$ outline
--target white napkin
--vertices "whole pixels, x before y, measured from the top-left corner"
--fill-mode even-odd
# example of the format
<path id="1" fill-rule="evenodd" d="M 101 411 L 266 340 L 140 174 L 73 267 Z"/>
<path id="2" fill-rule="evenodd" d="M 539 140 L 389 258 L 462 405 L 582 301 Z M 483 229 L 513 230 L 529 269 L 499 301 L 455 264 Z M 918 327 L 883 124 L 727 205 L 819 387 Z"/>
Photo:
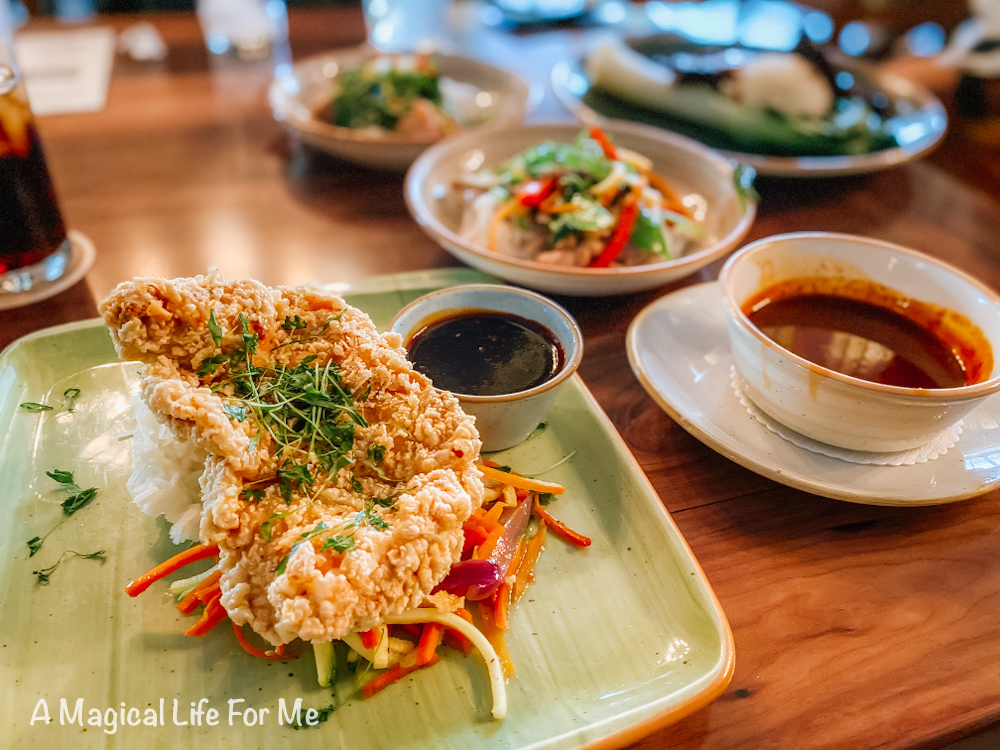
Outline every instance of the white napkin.
<path id="1" fill-rule="evenodd" d="M 115 34 L 112 29 L 100 27 L 66 31 L 27 32 L 19 33 L 15 39 L 15 53 L 23 73 L 30 105 L 36 116 L 76 112 L 100 111 L 105 106 L 115 50 Z"/>

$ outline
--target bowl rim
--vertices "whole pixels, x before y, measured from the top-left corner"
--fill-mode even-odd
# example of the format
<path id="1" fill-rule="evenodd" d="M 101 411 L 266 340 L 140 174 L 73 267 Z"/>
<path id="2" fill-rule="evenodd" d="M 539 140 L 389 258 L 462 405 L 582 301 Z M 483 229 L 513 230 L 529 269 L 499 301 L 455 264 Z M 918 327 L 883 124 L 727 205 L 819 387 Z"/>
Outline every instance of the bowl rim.
<path id="1" fill-rule="evenodd" d="M 446 138 L 427 149 L 411 165 L 405 177 L 404 196 L 409 212 L 416 222 L 437 240 L 458 248 L 480 258 L 548 276 L 599 278 L 622 278 L 676 270 L 691 266 L 701 267 L 727 254 L 747 235 L 756 217 L 757 201 L 746 195 L 746 209 L 733 227 L 713 244 L 678 258 L 633 266 L 602 268 L 555 266 L 493 252 L 470 242 L 446 226 L 429 209 L 420 196 L 420 188 L 426 180 L 431 168 L 446 154 L 471 145 L 481 136 L 503 130 L 498 127 L 490 127 Z M 692 139 L 645 125 L 621 121 L 601 125 L 602 129 L 612 134 L 619 132 L 659 141 L 670 147 L 686 151 L 692 156 L 702 158 L 723 175 L 732 175 L 737 163 Z M 562 120 L 518 125 L 504 130 L 509 134 L 519 131 L 540 131 L 560 128 L 577 133 L 587 125 Z"/>
<path id="2" fill-rule="evenodd" d="M 432 291 L 410 302 L 398 311 L 387 326 L 387 330 L 402 336 L 404 349 L 410 335 L 416 331 L 431 313 L 418 318 L 416 325 L 405 331 L 396 330 L 396 323 L 406 315 L 426 305 L 431 301 L 458 293 L 477 292 L 495 292 L 523 298 L 552 310 L 566 325 L 571 334 L 572 351 L 559 371 L 551 378 L 533 388 L 508 394 L 482 395 L 467 394 L 449 391 L 462 401 L 472 404 L 495 404 L 524 400 L 554 389 L 572 377 L 582 360 L 584 344 L 582 332 L 572 315 L 562 306 L 541 294 L 517 287 L 500 284 L 464 284 Z M 495 308 L 485 305 L 445 307 L 438 311 L 442 313 L 448 310 L 499 312 Z M 533 316 L 515 313 L 546 327 L 544 323 Z M 567 342 L 556 336 L 564 351 L 568 351 Z"/>
<path id="3" fill-rule="evenodd" d="M 788 359 L 792 364 L 811 371 L 844 385 L 875 393 L 899 397 L 908 397 L 922 402 L 933 401 L 965 401 L 989 395 L 1000 390 L 1000 350 L 993 346 L 994 365 L 990 377 L 982 382 L 949 388 L 918 388 L 886 385 L 847 375 L 817 364 L 794 353 L 773 341 L 749 320 L 731 294 L 731 279 L 734 267 L 752 255 L 774 245 L 788 242 L 834 240 L 901 254 L 929 263 L 969 284 L 991 300 L 995 308 L 1000 312 L 1000 295 L 961 269 L 919 251 L 887 241 L 845 233 L 823 232 L 793 232 L 769 236 L 747 244 L 728 259 L 719 273 L 718 281 L 729 319 L 749 333 L 766 348 Z"/>
<path id="4" fill-rule="evenodd" d="M 286 79 L 295 79 L 313 66 L 328 61 L 344 64 L 348 61 L 359 64 L 384 54 L 364 43 L 357 46 L 318 53 L 295 62 L 290 72 L 272 82 L 269 88 L 269 97 L 272 110 L 276 116 L 280 108 L 284 123 L 295 130 L 315 136 L 347 143 L 378 144 L 397 146 L 426 146 L 440 142 L 442 138 L 417 138 L 377 128 L 350 128 L 329 123 L 317 117 L 311 109 L 309 118 L 298 117 L 286 103 L 297 99 L 299 95 L 288 93 L 282 85 Z M 475 125 L 460 127 L 459 134 L 494 127 L 508 127 L 522 121 L 535 104 L 537 99 L 534 88 L 529 82 L 509 70 L 463 55 L 442 51 L 434 51 L 431 55 L 443 63 L 460 62 L 480 71 L 486 71 L 503 79 L 516 91 L 518 101 L 510 114 Z M 413 54 L 409 53 L 392 53 L 387 56 Z"/>

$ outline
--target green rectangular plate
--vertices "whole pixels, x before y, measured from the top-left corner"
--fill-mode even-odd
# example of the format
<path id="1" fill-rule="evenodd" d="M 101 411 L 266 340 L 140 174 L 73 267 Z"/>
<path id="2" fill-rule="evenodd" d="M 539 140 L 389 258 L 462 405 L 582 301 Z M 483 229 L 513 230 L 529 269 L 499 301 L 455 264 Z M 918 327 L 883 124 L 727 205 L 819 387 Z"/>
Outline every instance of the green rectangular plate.
<path id="1" fill-rule="evenodd" d="M 318 728 L 296 730 L 279 722 L 279 706 L 326 707 L 331 692 L 317 687 L 311 649 L 291 662 L 264 662 L 244 654 L 227 626 L 199 639 L 182 635 L 194 618 L 177 613 L 160 584 L 134 600 L 123 593 L 124 584 L 173 553 L 164 522 L 146 517 L 129 501 L 124 484 L 131 471 L 128 435 L 133 427 L 127 392 L 135 385 L 136 367 L 119 365 L 107 331 L 99 321 L 86 321 L 37 332 L 0 353 L 0 485 L 4 514 L 0 529 L 0 725 L 9 748 L 187 748 L 351 748 L 558 748 L 624 745 L 705 705 L 725 689 L 733 670 L 732 636 L 721 609 L 693 555 L 625 444 L 577 376 L 562 391 L 542 433 L 497 458 L 529 474 L 576 454 L 544 477 L 567 487 L 551 511 L 594 541 L 583 551 L 551 538 L 539 563 L 537 579 L 514 610 L 508 640 L 518 673 L 508 684 L 509 718 L 491 721 L 489 685 L 481 658 L 451 651 L 433 668 L 419 671 L 369 700 L 350 699 Z M 434 288 L 484 278 L 465 269 L 451 269 L 368 281 L 346 296 L 384 328 L 399 306 Z M 62 494 L 46 470 L 72 469 L 80 486 L 100 488 L 95 502 L 60 523 Z M 31 413 L 18 407 L 25 400 L 58 404 L 67 387 L 82 389 L 75 411 Z M 68 558 L 43 586 L 31 572 L 50 565 L 66 550 L 88 552 L 106 549 L 106 562 Z M 218 711 L 217 726 L 192 723 L 191 705 Z M 40 552 L 29 559 L 26 540 L 52 530 Z M 353 682 L 345 676 L 338 684 L 339 695 L 350 694 Z M 69 722 L 82 698 L 82 724 Z"/>

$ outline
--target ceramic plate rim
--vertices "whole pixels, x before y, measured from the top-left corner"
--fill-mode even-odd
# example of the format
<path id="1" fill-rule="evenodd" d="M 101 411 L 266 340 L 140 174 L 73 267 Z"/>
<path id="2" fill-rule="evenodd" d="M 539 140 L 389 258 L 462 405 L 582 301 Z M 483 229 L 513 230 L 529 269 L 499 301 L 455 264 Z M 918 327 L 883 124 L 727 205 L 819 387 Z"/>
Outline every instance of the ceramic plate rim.
<path id="1" fill-rule="evenodd" d="M 885 84 L 894 98 L 912 98 L 929 111 L 929 115 L 941 118 L 942 125 L 925 138 L 914 144 L 849 156 L 772 156 L 739 151 L 719 150 L 726 157 L 752 167 L 762 176 L 781 177 L 827 177 L 857 175 L 879 171 L 923 157 L 939 146 L 947 133 L 949 122 L 944 104 L 926 88 L 890 72 L 877 70 L 853 63 L 844 66 L 864 72 L 868 77 Z M 584 122 L 632 122 L 601 114 L 587 105 L 570 90 L 567 81 L 571 75 L 581 75 L 589 81 L 583 68 L 581 59 L 570 61 L 562 60 L 553 67 L 549 81 L 558 100 Z"/>
<path id="2" fill-rule="evenodd" d="M 739 449 L 737 445 L 720 438 L 668 398 L 655 384 L 649 368 L 638 353 L 640 329 L 650 316 L 677 299 L 677 295 L 707 294 L 711 288 L 717 292 L 721 309 L 722 297 L 716 280 L 688 286 L 659 298 L 648 305 L 636 315 L 629 327 L 626 338 L 626 348 L 630 367 L 645 391 L 667 415 L 694 437 L 718 453 L 749 470 L 781 484 L 824 497 L 860 504 L 901 507 L 914 507 L 952 503 L 980 496 L 995 488 L 996 483 L 967 491 L 939 494 L 935 496 L 914 499 L 909 495 L 877 495 L 842 484 L 836 484 L 802 475 L 768 463 Z M 761 426 L 769 441 L 805 455 L 818 455 L 790 443 Z M 727 336 L 718 342 L 724 361 L 715 366 L 724 366 L 733 362 Z M 866 470 L 891 471 L 902 467 L 884 467 L 865 465 Z M 727 387 L 724 397 L 734 400 L 735 406 L 742 409 L 731 389 Z M 707 416 L 703 421 L 717 427 Z M 749 420 L 744 424 L 756 424 Z"/>

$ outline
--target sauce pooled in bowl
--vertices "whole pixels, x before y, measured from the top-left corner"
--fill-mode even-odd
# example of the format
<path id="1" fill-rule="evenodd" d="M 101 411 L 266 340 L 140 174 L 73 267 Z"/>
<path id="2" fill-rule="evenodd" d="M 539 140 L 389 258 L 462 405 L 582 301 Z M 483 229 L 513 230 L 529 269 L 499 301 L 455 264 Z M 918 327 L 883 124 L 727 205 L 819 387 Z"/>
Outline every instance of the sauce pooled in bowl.
<path id="1" fill-rule="evenodd" d="M 822 367 L 853 377 L 884 385 L 922 389 L 960 387 L 986 381 L 993 369 L 992 349 L 982 332 L 964 316 L 942 307 L 910 298 L 878 283 L 866 280 L 829 277 L 805 277 L 784 280 L 757 293 L 743 303 L 742 310 L 752 323 L 779 346 Z"/>
<path id="2" fill-rule="evenodd" d="M 437 388 L 464 395 L 487 396 L 512 394 L 532 389 L 544 383 L 556 375 L 564 364 L 565 354 L 554 334 L 545 327 L 535 322 L 510 313 L 476 310 L 467 310 L 433 321 L 416 332 L 406 344 L 410 359 L 416 369 L 429 377 Z"/>

